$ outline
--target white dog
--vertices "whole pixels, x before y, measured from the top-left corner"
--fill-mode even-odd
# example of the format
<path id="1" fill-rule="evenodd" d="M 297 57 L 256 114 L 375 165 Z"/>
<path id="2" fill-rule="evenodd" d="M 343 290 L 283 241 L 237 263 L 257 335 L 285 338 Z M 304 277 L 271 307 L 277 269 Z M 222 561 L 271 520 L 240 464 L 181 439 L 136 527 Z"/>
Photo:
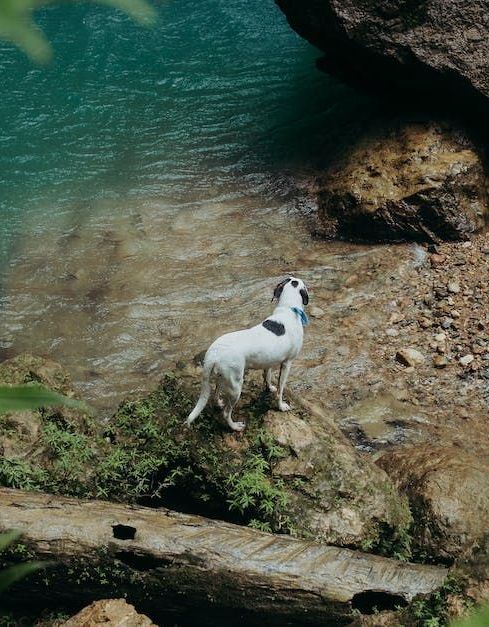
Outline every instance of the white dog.
<path id="1" fill-rule="evenodd" d="M 277 388 L 271 384 L 272 368 L 280 366 L 278 394 L 278 408 L 282 411 L 288 411 L 291 407 L 283 401 L 283 394 L 292 361 L 301 351 L 303 340 L 303 326 L 307 324 L 308 320 L 303 308 L 309 301 L 308 293 L 304 282 L 294 277 L 288 277 L 276 286 L 272 300 L 276 299 L 278 303 L 271 316 L 261 323 L 251 328 L 226 334 L 220 337 L 209 347 L 204 358 L 201 394 L 195 407 L 186 420 L 187 427 L 200 415 L 209 400 L 211 389 L 211 375 L 217 375 L 216 396 L 219 404 L 222 408 L 224 417 L 231 429 L 241 432 L 245 427 L 245 422 L 233 422 L 231 415 L 233 409 L 240 398 L 245 369 L 263 369 L 266 387 L 272 392 L 277 392 Z"/>

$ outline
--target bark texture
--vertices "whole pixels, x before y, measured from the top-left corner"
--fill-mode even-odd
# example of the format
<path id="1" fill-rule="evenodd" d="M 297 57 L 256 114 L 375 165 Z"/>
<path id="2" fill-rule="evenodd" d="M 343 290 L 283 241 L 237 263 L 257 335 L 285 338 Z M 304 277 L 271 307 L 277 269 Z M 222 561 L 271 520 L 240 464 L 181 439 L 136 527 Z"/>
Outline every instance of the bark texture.
<path id="1" fill-rule="evenodd" d="M 335 625 L 350 622 L 352 609 L 390 608 L 408 602 L 416 595 L 430 593 L 442 584 L 447 574 L 444 568 L 410 564 L 340 548 L 261 532 L 252 529 L 162 509 L 156 510 L 97 501 L 84 501 L 2 488 L 0 492 L 0 532 L 17 528 L 23 532 L 22 541 L 31 555 L 43 559 L 56 559 L 56 564 L 38 576 L 31 577 L 11 588 L 9 599 L 32 603 L 42 598 L 70 601 L 74 597 L 79 605 L 108 595 L 123 597 L 154 619 L 162 614 L 163 609 L 183 612 L 189 608 L 206 609 L 206 617 L 240 612 L 259 621 L 268 618 L 278 623 Z"/>

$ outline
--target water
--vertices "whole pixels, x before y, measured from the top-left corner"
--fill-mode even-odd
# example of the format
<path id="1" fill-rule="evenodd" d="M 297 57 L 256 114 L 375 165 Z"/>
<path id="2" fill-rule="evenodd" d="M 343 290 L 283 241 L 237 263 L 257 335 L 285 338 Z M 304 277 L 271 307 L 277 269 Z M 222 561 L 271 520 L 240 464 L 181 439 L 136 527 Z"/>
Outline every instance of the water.
<path id="1" fill-rule="evenodd" d="M 173 360 L 190 357 L 218 333 L 256 319 L 275 281 L 285 272 L 317 273 L 335 251 L 311 240 L 298 204 L 305 205 L 308 176 L 323 159 L 326 147 L 349 121 L 367 113 L 371 103 L 314 69 L 318 52 L 291 30 L 273 2 L 229 0 L 171 0 L 159 4 L 160 22 L 153 30 L 144 30 L 119 13 L 98 6 L 54 7 L 38 13 L 38 21 L 54 45 L 55 61 L 46 68 L 35 68 L 17 51 L 6 44 L 0 45 L 1 98 L 0 103 L 0 231 L 1 293 L 0 347 L 5 357 L 24 350 L 49 356 L 64 363 L 85 395 L 96 403 L 110 405 L 128 391 L 149 386 Z"/>

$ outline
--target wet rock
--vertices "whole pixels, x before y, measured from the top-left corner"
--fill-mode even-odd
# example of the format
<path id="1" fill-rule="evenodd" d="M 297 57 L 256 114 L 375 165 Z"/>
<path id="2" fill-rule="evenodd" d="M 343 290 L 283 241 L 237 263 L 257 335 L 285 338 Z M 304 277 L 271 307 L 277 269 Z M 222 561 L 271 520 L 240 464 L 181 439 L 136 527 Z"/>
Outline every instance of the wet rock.
<path id="1" fill-rule="evenodd" d="M 322 69 L 356 85 L 378 92 L 385 90 L 390 98 L 396 93 L 419 103 L 437 99 L 474 115 L 474 109 L 486 112 L 489 95 L 489 65 L 486 48 L 489 25 L 489 9 L 485 3 L 468 3 L 463 0 L 427 0 L 412 2 L 385 0 L 276 0 L 292 27 L 301 35 L 326 53 L 319 65 Z"/>
<path id="2" fill-rule="evenodd" d="M 98 626 L 125 627 L 156 627 L 154 623 L 146 616 L 138 613 L 133 606 L 129 604 L 123 599 L 112 599 L 95 601 L 77 614 L 62 624 L 62 627 L 94 627 Z"/>
<path id="3" fill-rule="evenodd" d="M 300 415 L 290 413 L 285 419 L 282 412 L 269 412 L 264 419 L 264 426 L 279 444 L 287 448 L 288 454 L 273 467 L 273 475 L 287 482 L 289 498 L 288 514 L 298 535 L 307 536 L 336 544 L 360 546 L 379 542 L 379 533 L 382 528 L 394 536 L 409 523 L 410 515 L 405 503 L 397 496 L 384 473 L 379 474 L 374 464 L 366 457 L 361 457 L 346 438 L 319 406 L 300 402 Z"/>
<path id="4" fill-rule="evenodd" d="M 414 367 L 423 364 L 425 361 L 425 357 L 421 352 L 416 349 L 412 348 L 404 348 L 399 350 L 396 354 L 396 360 L 402 364 L 409 367 Z"/>
<path id="5" fill-rule="evenodd" d="M 385 453 L 377 462 L 389 475 L 401 492 L 407 494 L 412 508 L 414 524 L 413 539 L 419 549 L 430 552 L 435 557 L 449 559 L 467 556 L 484 543 L 487 535 L 487 522 L 489 515 L 489 466 L 484 461 L 456 447 L 441 447 L 427 445 L 406 448 Z"/>
<path id="6" fill-rule="evenodd" d="M 336 230 L 338 235 L 369 240 L 395 240 L 412 239 L 420 241 L 454 240 L 466 238 L 483 227 L 488 204 L 487 195 L 487 181 L 480 157 L 467 139 L 450 127 L 426 123 L 404 123 L 394 127 L 371 130 L 338 161 L 332 164 L 319 181 L 319 213 L 329 232 Z M 431 263 L 442 263 L 441 255 L 431 255 Z"/>

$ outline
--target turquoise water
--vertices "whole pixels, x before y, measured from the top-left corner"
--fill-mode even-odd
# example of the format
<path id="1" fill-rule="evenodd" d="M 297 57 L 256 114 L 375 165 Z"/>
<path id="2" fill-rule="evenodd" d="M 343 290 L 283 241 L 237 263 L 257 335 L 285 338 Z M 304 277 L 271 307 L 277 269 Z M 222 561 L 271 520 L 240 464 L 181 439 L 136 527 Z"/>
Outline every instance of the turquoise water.
<path id="1" fill-rule="evenodd" d="M 324 156 L 324 148 L 348 121 L 363 114 L 366 101 L 314 68 L 318 52 L 294 33 L 272 0 L 170 0 L 158 3 L 159 24 L 151 30 L 142 29 L 121 13 L 93 5 L 54 7 L 37 13 L 37 20 L 54 45 L 55 59 L 48 67 L 34 67 L 20 52 L 6 44 L 0 44 L 0 190 L 0 351 L 5 357 L 26 349 L 63 361 L 88 397 L 111 396 L 115 377 L 120 388 L 132 389 L 170 361 L 201 347 L 223 324 L 209 323 L 209 311 L 218 318 L 217 298 L 237 303 L 231 323 L 244 323 L 239 304 L 257 299 L 257 288 L 268 296 L 270 282 L 293 267 L 306 271 L 301 252 L 309 246 L 309 235 L 297 215 L 296 186 L 307 186 L 307 178 Z"/>
<path id="2" fill-rule="evenodd" d="M 292 32 L 272 0 L 205 0 L 170 0 L 159 4 L 160 22 L 153 30 L 142 29 L 120 13 L 97 7 L 53 8 L 38 14 L 38 21 L 55 46 L 55 61 L 46 68 L 34 68 L 19 52 L 4 44 L 0 49 L 1 97 L 0 106 L 2 251 L 4 255 L 27 214 L 36 213 L 40 229 L 62 212 L 87 213 L 94 199 L 134 195 L 147 197 L 163 195 L 177 202 L 197 195 L 220 194 L 252 187 L 257 193 L 277 170 L 303 165 L 312 160 L 350 93 L 313 68 L 318 52 Z"/>

